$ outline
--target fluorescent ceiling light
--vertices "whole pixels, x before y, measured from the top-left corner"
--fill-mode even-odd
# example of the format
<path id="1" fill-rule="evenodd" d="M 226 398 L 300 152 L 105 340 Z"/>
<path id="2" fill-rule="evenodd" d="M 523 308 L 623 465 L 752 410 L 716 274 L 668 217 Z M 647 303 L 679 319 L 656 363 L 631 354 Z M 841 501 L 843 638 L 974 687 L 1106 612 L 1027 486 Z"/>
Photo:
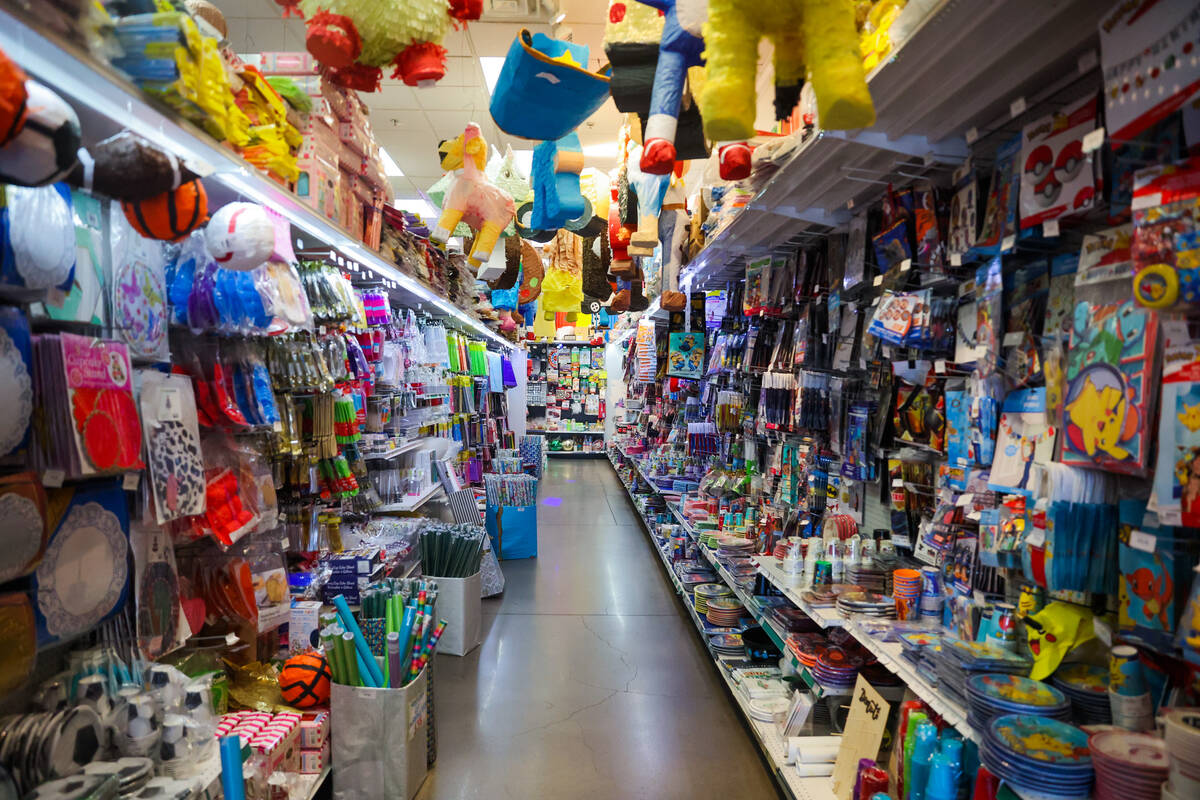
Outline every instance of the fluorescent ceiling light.
<path id="1" fill-rule="evenodd" d="M 618 142 L 612 141 L 583 146 L 583 152 L 585 156 L 602 157 L 615 158 L 618 153 Z"/>
<path id="2" fill-rule="evenodd" d="M 554 17 L 551 24 L 553 25 L 557 25 L 561 23 L 565 20 L 567 15 L 565 11 L 559 13 L 556 17 Z"/>
<path id="3" fill-rule="evenodd" d="M 426 222 L 430 224 L 435 224 L 439 216 L 438 210 L 430 203 L 422 198 L 396 198 L 392 205 L 399 210 L 406 211 L 417 214 Z"/>
<path id="4" fill-rule="evenodd" d="M 389 177 L 404 177 L 405 174 L 390 155 L 386 149 L 381 147 L 379 151 L 380 158 L 384 168 L 385 174 Z"/>
<path id="5" fill-rule="evenodd" d="M 505 57 L 491 56 L 481 56 L 479 59 L 489 97 L 493 92 L 505 61 Z"/>

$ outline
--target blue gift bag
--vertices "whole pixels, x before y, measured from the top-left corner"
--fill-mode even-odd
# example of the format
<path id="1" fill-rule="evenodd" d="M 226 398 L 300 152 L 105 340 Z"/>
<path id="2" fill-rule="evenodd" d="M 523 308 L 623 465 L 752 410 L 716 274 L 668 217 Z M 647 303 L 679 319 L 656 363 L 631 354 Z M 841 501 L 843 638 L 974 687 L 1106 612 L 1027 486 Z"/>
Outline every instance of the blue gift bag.
<path id="1" fill-rule="evenodd" d="M 535 140 L 557 140 L 574 130 L 596 111 L 609 96 L 609 75 L 586 70 L 589 55 L 587 47 L 554 39 L 541 33 L 533 34 L 523 28 L 510 47 L 492 95 L 490 110 L 494 120 L 501 130 L 512 135 Z"/>
<path id="2" fill-rule="evenodd" d="M 486 509 L 486 530 L 491 540 L 493 550 L 501 560 L 537 557 L 537 506 L 500 506 L 488 505 Z"/>

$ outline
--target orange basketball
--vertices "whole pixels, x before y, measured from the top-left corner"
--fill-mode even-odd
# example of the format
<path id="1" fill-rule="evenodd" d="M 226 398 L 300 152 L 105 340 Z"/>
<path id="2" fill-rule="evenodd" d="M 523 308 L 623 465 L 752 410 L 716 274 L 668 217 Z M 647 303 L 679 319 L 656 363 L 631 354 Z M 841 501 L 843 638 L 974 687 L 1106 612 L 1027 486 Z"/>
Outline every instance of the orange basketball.
<path id="1" fill-rule="evenodd" d="M 305 653 L 288 659 L 280 673 L 278 681 L 282 696 L 285 702 L 294 707 L 302 709 L 328 705 L 330 697 L 330 688 L 331 674 L 326 658 L 315 653 Z"/>
<path id="2" fill-rule="evenodd" d="M 207 207 L 207 196 L 201 181 L 197 179 L 185 183 L 175 189 L 142 201 L 126 201 L 121 204 L 125 215 L 131 226 L 143 236 L 148 238 L 168 241 L 179 241 L 205 222 L 208 216 Z"/>
<path id="3" fill-rule="evenodd" d="M 19 134 L 23 128 L 27 114 L 27 91 L 25 86 L 26 74 L 5 54 L 0 51 L 0 145 L 6 144 Z"/>

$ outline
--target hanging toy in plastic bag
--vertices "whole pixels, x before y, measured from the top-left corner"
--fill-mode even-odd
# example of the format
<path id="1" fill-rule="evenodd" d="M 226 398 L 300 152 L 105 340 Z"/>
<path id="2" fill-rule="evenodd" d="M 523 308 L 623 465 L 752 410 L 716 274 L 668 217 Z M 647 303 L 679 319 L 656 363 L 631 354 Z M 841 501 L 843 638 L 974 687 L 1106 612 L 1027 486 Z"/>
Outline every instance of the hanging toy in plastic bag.
<path id="1" fill-rule="evenodd" d="M 144 237 L 166 241 L 179 241 L 195 230 L 207 220 L 207 196 L 201 180 L 194 180 L 150 198 L 122 202 L 122 208 L 128 222 Z"/>
<path id="2" fill-rule="evenodd" d="M 1134 296 L 1141 306 L 1159 310 L 1169 309 L 1180 303 L 1200 304 L 1200 231 L 1196 228 L 1200 214 L 1200 157 L 1176 164 L 1157 165 L 1140 170 L 1135 174 L 1133 205 L 1134 230 L 1132 252 L 1136 270 L 1133 280 Z"/>

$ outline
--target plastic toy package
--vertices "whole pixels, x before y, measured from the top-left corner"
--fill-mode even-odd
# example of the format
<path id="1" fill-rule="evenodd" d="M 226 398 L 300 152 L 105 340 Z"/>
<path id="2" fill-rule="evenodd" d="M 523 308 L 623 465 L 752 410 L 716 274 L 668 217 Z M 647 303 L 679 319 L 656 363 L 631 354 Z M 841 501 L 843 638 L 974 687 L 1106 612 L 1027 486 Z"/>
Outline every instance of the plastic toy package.
<path id="1" fill-rule="evenodd" d="M 1195 304 L 1200 301 L 1200 234 L 1197 230 L 1197 219 L 1200 215 L 1200 157 L 1182 162 L 1153 166 L 1135 173 L 1132 204 L 1133 222 L 1132 259 L 1134 263 L 1133 294 L 1140 306 L 1158 310 L 1170 309 L 1178 304 Z"/>

